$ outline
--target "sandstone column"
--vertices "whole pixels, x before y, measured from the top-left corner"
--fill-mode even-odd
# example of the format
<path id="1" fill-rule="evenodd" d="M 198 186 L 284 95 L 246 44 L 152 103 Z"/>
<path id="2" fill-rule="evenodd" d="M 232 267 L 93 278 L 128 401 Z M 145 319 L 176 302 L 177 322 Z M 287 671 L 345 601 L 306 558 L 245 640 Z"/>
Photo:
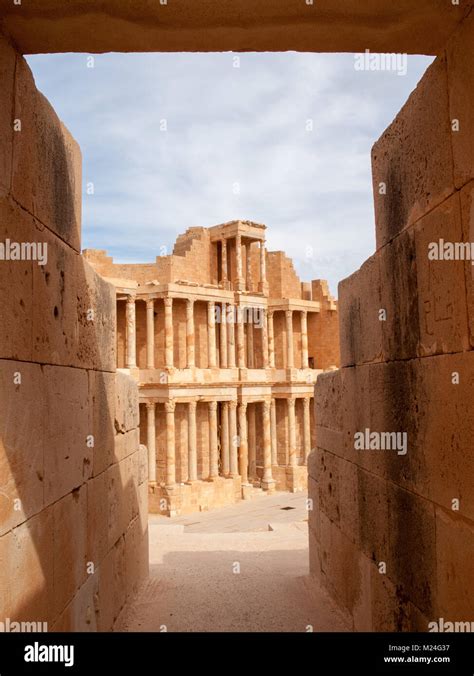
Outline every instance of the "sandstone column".
<path id="1" fill-rule="evenodd" d="M 245 368 L 245 346 L 243 314 L 242 309 L 239 305 L 236 309 L 237 311 L 237 357 L 238 361 L 237 362 L 239 368 Z"/>
<path id="2" fill-rule="evenodd" d="M 286 367 L 289 369 L 294 368 L 293 340 L 293 329 L 292 318 L 293 314 L 292 310 L 288 310 L 285 312 L 286 320 L 286 328 L 287 350 L 287 362 Z"/>
<path id="3" fill-rule="evenodd" d="M 248 368 L 255 368 L 254 359 L 254 342 L 253 327 L 254 329 L 253 321 L 249 321 L 247 324 L 247 362 Z"/>
<path id="4" fill-rule="evenodd" d="M 229 402 L 222 402 L 221 438 L 221 450 L 222 456 L 221 460 L 222 464 L 222 473 L 225 477 L 229 475 L 230 467 L 229 442 Z"/>
<path id="5" fill-rule="evenodd" d="M 191 368 L 195 366 L 195 345 L 194 322 L 194 299 L 187 299 L 186 304 L 186 333 L 187 367 Z"/>
<path id="6" fill-rule="evenodd" d="M 232 305 L 228 305 L 228 315 L 226 319 L 228 318 L 227 327 L 228 344 L 227 353 L 228 368 L 234 368 L 236 364 L 235 337 L 235 326 L 236 308 Z"/>
<path id="7" fill-rule="evenodd" d="M 251 480 L 256 478 L 257 475 L 256 470 L 256 438 L 255 415 L 255 404 L 253 403 L 248 409 L 248 443 L 249 465 L 249 476 Z"/>
<path id="8" fill-rule="evenodd" d="M 269 491 L 273 490 L 275 483 L 272 476 L 272 460 L 271 437 L 270 403 L 270 401 L 266 400 L 263 403 L 263 446 L 264 466 L 264 470 L 262 484 L 262 488 Z"/>
<path id="9" fill-rule="evenodd" d="M 155 402 L 146 402 L 147 416 L 147 438 L 148 460 L 148 476 L 150 484 L 156 484 L 156 437 L 155 414 Z"/>
<path id="10" fill-rule="evenodd" d="M 137 367 L 136 358 L 136 321 L 135 298 L 134 296 L 128 295 L 126 301 L 126 368 L 132 369 Z"/>
<path id="11" fill-rule="evenodd" d="M 259 290 L 265 294 L 269 293 L 268 292 L 268 284 L 266 276 L 266 253 L 265 242 L 261 240 L 260 245 L 260 277 Z"/>
<path id="12" fill-rule="evenodd" d="M 271 309 L 268 312 L 268 350 L 269 356 L 268 360 L 270 369 L 275 367 L 275 354 L 274 331 L 274 325 L 273 321 L 274 313 Z"/>
<path id="13" fill-rule="evenodd" d="M 227 240 L 222 238 L 221 243 L 221 264 L 222 268 L 221 271 L 222 283 L 224 290 L 228 287 L 227 264 Z"/>
<path id="14" fill-rule="evenodd" d="M 230 443 L 230 475 L 232 478 L 238 476 L 238 448 L 237 425 L 237 401 L 229 401 L 229 421 Z"/>
<path id="15" fill-rule="evenodd" d="M 242 243 L 241 234 L 237 234 L 235 239 L 236 243 L 236 277 L 237 275 L 236 284 L 236 290 L 242 291 L 245 289 L 245 285 L 243 277 L 242 254 Z"/>
<path id="16" fill-rule="evenodd" d="M 197 480 L 197 446 L 196 423 L 196 415 L 197 401 L 191 401 L 188 405 L 188 481 L 192 482 Z"/>
<path id="17" fill-rule="evenodd" d="M 228 368 L 227 338 L 227 318 L 226 314 L 227 308 L 227 304 L 223 302 L 221 306 L 220 325 L 220 368 Z"/>
<path id="18" fill-rule="evenodd" d="M 261 327 L 262 335 L 262 364 L 263 368 L 268 368 L 269 364 L 268 334 L 267 321 L 267 313 L 266 309 L 262 308 L 261 313 L 262 311 L 262 329 Z"/>
<path id="19" fill-rule="evenodd" d="M 173 356 L 174 349 L 173 326 L 172 307 L 173 299 L 168 297 L 164 299 L 164 306 L 165 346 L 165 364 L 167 368 L 172 368 L 174 361 L 174 354 Z"/>
<path id="20" fill-rule="evenodd" d="M 311 441 L 310 418 L 310 398 L 306 396 L 303 400 L 303 437 L 304 459 L 304 464 L 306 464 L 308 456 L 311 450 Z"/>
<path id="21" fill-rule="evenodd" d="M 295 398 L 291 396 L 287 399 L 288 405 L 288 442 L 289 464 L 291 466 L 296 466 L 296 427 L 295 404 Z"/>
<path id="22" fill-rule="evenodd" d="M 166 488 L 171 489 L 175 487 L 176 480 L 175 459 L 175 405 L 176 407 L 175 401 L 171 400 L 165 403 L 166 419 Z"/>
<path id="23" fill-rule="evenodd" d="M 146 325 L 147 329 L 147 369 L 154 369 L 155 367 L 154 359 L 155 345 L 154 306 L 155 302 L 154 299 L 148 299 L 146 302 L 146 313 L 147 321 Z"/>
<path id="24" fill-rule="evenodd" d="M 246 291 L 252 291 L 253 287 L 252 277 L 251 264 L 251 243 L 247 242 L 245 245 L 246 255 Z"/>
<path id="25" fill-rule="evenodd" d="M 218 461 L 217 425 L 217 401 L 209 401 L 209 430 L 210 452 L 210 479 L 215 479 L 219 476 Z"/>
<path id="26" fill-rule="evenodd" d="M 301 315 L 301 333 L 302 355 L 302 368 L 307 370 L 308 366 L 308 342 L 307 319 L 307 312 L 302 310 Z"/>
<path id="27" fill-rule="evenodd" d="M 276 414 L 276 400 L 272 396 L 271 403 L 271 435 L 272 457 L 272 465 L 278 465 L 277 442 L 277 437 Z"/>
<path id="28" fill-rule="evenodd" d="M 209 368 L 216 367 L 216 346 L 215 323 L 215 305 L 213 301 L 208 301 L 208 364 Z"/>
<path id="29" fill-rule="evenodd" d="M 247 429 L 247 403 L 241 402 L 239 405 L 239 434 L 240 442 L 239 467 L 242 484 L 248 484 L 248 452 Z"/>

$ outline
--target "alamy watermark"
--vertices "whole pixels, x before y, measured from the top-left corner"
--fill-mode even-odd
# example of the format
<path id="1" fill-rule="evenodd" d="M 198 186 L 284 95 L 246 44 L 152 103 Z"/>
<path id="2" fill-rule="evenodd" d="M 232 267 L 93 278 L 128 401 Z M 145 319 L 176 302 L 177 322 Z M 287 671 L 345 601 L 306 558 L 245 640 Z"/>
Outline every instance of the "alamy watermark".
<path id="1" fill-rule="evenodd" d="M 390 450 L 397 451 L 397 455 L 406 455 L 408 448 L 407 432 L 381 432 L 371 431 L 367 428 L 362 432 L 356 432 L 354 435 L 354 450 Z"/>
<path id="2" fill-rule="evenodd" d="M 428 631 L 431 632 L 458 633 L 467 633 L 474 632 L 474 621 L 447 621 L 441 617 L 436 621 L 432 621 L 428 623 Z"/>
<path id="3" fill-rule="evenodd" d="M 2 621 L 0 621 L 0 633 L 27 633 L 48 632 L 48 623 L 40 621 L 14 621 L 7 617 Z"/>
<path id="4" fill-rule="evenodd" d="M 367 48 L 364 53 L 358 53 L 354 54 L 354 69 L 358 71 L 375 71 L 394 72 L 400 76 L 406 76 L 408 67 L 408 58 L 406 53 L 373 53 Z"/>
<path id="5" fill-rule="evenodd" d="M 471 261 L 471 264 L 474 265 L 474 242 L 456 242 L 446 241 L 442 238 L 437 242 L 430 242 L 428 246 L 428 259 L 438 261 Z"/>
<path id="6" fill-rule="evenodd" d="M 0 242 L 0 261 L 25 261 L 32 260 L 37 261 L 38 265 L 43 266 L 47 264 L 48 256 L 48 244 L 45 242 L 14 242 L 7 238 L 4 242 Z"/>
<path id="7" fill-rule="evenodd" d="M 214 320 L 216 324 L 224 323 L 229 324 L 253 324 L 257 329 L 262 329 L 264 325 L 265 315 L 265 311 L 263 307 L 253 306 L 238 306 L 228 305 L 223 313 L 220 304 L 216 304 L 214 311 Z"/>

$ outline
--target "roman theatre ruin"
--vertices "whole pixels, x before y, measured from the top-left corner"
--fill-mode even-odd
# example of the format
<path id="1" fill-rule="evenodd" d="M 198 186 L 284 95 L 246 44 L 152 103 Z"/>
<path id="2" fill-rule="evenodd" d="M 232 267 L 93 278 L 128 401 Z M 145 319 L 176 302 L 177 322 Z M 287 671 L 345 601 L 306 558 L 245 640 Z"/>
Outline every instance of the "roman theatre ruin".
<path id="1" fill-rule="evenodd" d="M 50 630 L 109 630 L 148 574 L 148 508 L 166 513 L 217 506 L 278 485 L 293 492 L 308 483 L 311 584 L 325 589 L 347 615 L 353 630 L 423 630 L 438 617 L 450 622 L 474 620 L 474 367 L 474 269 L 469 260 L 429 260 L 431 242 L 471 242 L 474 236 L 474 16 L 472 0 L 264 0 L 136 1 L 102 0 L 0 1 L 0 220 L 2 241 L 48 243 L 48 265 L 31 260 L 0 260 L 0 620 L 47 622 Z M 340 283 L 338 292 L 339 346 L 334 342 L 336 307 L 322 282 L 300 283 L 283 254 L 265 252 L 265 228 L 245 220 L 191 231 L 178 238 L 174 254 L 147 266 L 122 267 L 100 252 L 81 253 L 81 153 L 77 144 L 38 89 L 23 55 L 60 52 L 261 51 L 364 52 L 424 54 L 436 57 L 400 112 L 372 149 L 376 250 L 362 268 Z M 407 454 L 354 449 L 354 435 L 366 430 L 407 434 Z M 251 323 L 215 322 L 215 307 L 251 310 Z"/>

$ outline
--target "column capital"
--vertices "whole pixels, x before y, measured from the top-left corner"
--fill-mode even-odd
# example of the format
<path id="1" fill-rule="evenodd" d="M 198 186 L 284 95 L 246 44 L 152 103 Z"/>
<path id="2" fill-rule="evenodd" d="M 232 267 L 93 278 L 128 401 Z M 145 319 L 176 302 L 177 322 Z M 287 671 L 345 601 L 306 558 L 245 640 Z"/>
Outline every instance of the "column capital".
<path id="1" fill-rule="evenodd" d="M 240 402 L 239 403 L 239 407 L 243 414 L 244 413 L 246 412 L 248 403 L 244 401 Z"/>
<path id="2" fill-rule="evenodd" d="M 231 410 L 236 410 L 237 408 L 237 402 L 236 400 L 232 400 L 228 402 L 229 406 Z"/>
<path id="3" fill-rule="evenodd" d="M 288 405 L 293 406 L 295 406 L 296 398 L 298 398 L 294 395 L 290 395 L 287 399 L 288 403 Z"/>
<path id="4" fill-rule="evenodd" d="M 197 405 L 197 401 L 193 399 L 194 400 L 192 400 L 188 402 L 190 410 L 196 410 Z"/>
<path id="5" fill-rule="evenodd" d="M 146 303 L 147 310 L 154 309 L 155 301 L 155 299 L 153 298 L 151 299 L 145 299 Z"/>
<path id="6" fill-rule="evenodd" d="M 288 319 L 292 318 L 293 312 L 294 311 L 290 309 L 286 309 L 288 310 L 285 310 L 285 315 L 287 319 Z"/>
<path id="7" fill-rule="evenodd" d="M 189 297 L 185 299 L 187 300 L 186 301 L 187 307 L 193 307 L 195 300 L 194 298 Z"/>
<path id="8" fill-rule="evenodd" d="M 126 298 L 126 302 L 129 303 L 134 303 L 136 299 L 136 296 L 132 294 L 127 294 Z"/>
<path id="9" fill-rule="evenodd" d="M 176 403 L 174 400 L 170 400 L 166 402 L 165 403 L 165 409 L 167 413 L 174 413 L 176 407 Z"/>
<path id="10" fill-rule="evenodd" d="M 166 297 L 163 299 L 165 307 L 169 307 L 170 308 L 172 307 L 173 299 L 172 297 Z"/>
<path id="11" fill-rule="evenodd" d="M 217 411 L 217 401 L 210 401 L 208 402 L 209 406 L 209 410 L 214 413 Z"/>
<path id="12" fill-rule="evenodd" d="M 309 408 L 310 404 L 310 397 L 304 397 L 303 399 L 303 403 L 304 407 Z"/>
<path id="13" fill-rule="evenodd" d="M 264 401 L 263 399 L 263 406 L 264 414 L 269 414 L 270 412 L 271 402 L 269 399 L 265 399 Z"/>
<path id="14" fill-rule="evenodd" d="M 155 410 L 156 403 L 154 402 L 148 402 L 147 400 L 146 404 L 146 408 L 149 410 Z"/>

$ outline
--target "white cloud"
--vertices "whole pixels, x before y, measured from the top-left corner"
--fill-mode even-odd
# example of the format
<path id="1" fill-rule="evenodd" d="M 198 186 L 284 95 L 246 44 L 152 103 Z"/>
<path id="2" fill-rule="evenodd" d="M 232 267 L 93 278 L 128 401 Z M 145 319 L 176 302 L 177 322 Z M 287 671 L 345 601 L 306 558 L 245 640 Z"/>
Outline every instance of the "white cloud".
<path id="1" fill-rule="evenodd" d="M 369 149 L 401 107 L 431 60 L 425 57 L 410 57 L 407 76 L 378 72 L 355 72 L 353 54 L 338 55 L 286 53 L 240 54 L 240 68 L 234 68 L 232 53 L 210 54 L 111 54 L 95 56 L 95 69 L 87 68 L 85 54 L 49 55 L 27 57 L 40 87 L 83 148 L 84 182 L 94 181 L 95 196 L 84 195 L 83 246 L 106 249 L 119 261 L 143 262 L 153 260 L 162 244 L 171 248 L 177 235 L 193 225 L 208 226 L 236 218 L 246 218 L 268 224 L 268 248 L 286 250 L 303 279 L 328 278 L 334 294 L 338 280 L 352 273 L 375 249 Z M 168 131 L 159 131 L 161 119 L 167 119 Z M 313 119 L 313 132 L 305 131 L 306 120 Z M 240 195 L 232 194 L 233 183 L 240 183 Z"/>

